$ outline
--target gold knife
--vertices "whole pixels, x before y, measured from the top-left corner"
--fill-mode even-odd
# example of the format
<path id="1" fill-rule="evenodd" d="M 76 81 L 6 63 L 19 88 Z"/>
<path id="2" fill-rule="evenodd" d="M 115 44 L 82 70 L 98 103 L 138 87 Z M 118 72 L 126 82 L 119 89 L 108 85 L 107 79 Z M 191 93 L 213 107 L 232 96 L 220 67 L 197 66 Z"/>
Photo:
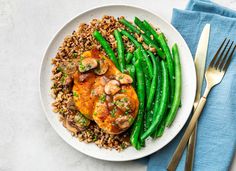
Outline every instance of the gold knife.
<path id="1" fill-rule="evenodd" d="M 206 24 L 204 27 L 204 28 L 200 37 L 196 52 L 194 61 L 196 70 L 197 82 L 197 88 L 196 95 L 194 103 L 193 111 L 195 110 L 199 102 L 201 93 L 203 79 L 204 77 L 205 68 L 205 64 L 207 53 L 209 39 L 210 29 L 210 24 Z M 193 165 L 195 150 L 196 139 L 197 129 L 197 125 L 196 123 L 195 128 L 189 140 L 187 151 L 185 166 L 185 171 L 192 171 L 193 169 Z"/>

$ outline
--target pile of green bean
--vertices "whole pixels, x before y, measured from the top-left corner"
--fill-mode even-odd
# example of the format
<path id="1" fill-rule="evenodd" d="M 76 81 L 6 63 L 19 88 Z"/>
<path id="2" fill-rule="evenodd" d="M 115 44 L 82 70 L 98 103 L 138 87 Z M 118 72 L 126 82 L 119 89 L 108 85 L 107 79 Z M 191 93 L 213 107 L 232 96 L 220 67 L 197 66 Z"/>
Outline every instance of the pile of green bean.
<path id="1" fill-rule="evenodd" d="M 135 25 L 123 18 L 118 21 L 123 24 L 126 29 L 118 29 L 114 31 L 114 35 L 117 42 L 117 50 L 118 58 L 116 56 L 106 39 L 96 30 L 93 35 L 97 41 L 101 44 L 107 54 L 121 72 L 128 72 L 133 79 L 134 80 L 133 85 L 136 90 L 140 103 L 137 117 L 131 129 L 130 141 L 133 146 L 138 150 L 145 146 L 145 141 L 147 137 L 157 138 L 162 136 L 165 128 L 171 126 L 172 123 L 180 106 L 181 96 L 181 66 L 177 43 L 172 46 L 172 54 L 163 33 L 158 34 L 156 31 L 146 20 L 142 21 L 139 18 L 135 17 L 134 21 Z M 136 49 L 133 53 L 126 51 L 122 40 L 122 36 L 126 36 L 134 45 Z M 142 37 L 144 43 L 151 47 L 155 48 L 155 53 L 144 49 L 143 45 L 135 37 L 135 33 Z"/>

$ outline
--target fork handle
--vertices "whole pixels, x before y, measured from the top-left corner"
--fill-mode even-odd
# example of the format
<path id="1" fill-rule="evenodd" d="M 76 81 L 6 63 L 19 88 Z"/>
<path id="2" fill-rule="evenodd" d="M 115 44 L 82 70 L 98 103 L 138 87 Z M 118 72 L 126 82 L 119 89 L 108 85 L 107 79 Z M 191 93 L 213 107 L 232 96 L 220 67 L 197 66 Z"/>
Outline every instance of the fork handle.
<path id="1" fill-rule="evenodd" d="M 203 95 L 200 100 L 198 105 L 186 130 L 179 144 L 176 149 L 172 158 L 168 165 L 167 170 L 170 171 L 175 171 L 177 167 L 182 155 L 186 145 L 192 133 L 196 123 L 205 105 L 206 101 L 206 96 L 204 97 Z"/>
<path id="2" fill-rule="evenodd" d="M 195 152 L 196 140 L 197 136 L 196 138 L 197 132 L 197 124 L 196 122 L 195 127 L 189 139 L 188 144 L 186 157 L 185 166 L 185 171 L 192 171 L 193 169 L 193 165 Z"/>

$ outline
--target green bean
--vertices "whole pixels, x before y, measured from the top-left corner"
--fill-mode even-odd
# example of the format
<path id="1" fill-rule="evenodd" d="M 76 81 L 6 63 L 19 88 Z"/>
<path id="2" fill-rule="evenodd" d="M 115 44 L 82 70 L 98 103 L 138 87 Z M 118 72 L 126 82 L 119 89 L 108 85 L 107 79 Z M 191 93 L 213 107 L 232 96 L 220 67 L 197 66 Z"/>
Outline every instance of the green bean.
<path id="1" fill-rule="evenodd" d="M 166 121 L 167 117 L 166 116 L 162 118 L 164 119 L 161 120 L 161 122 L 152 135 L 152 138 L 156 139 L 157 138 L 161 137 L 163 135 L 166 125 Z M 168 112 L 168 111 L 169 110 L 165 111 Z"/>
<path id="2" fill-rule="evenodd" d="M 130 52 L 127 52 L 126 57 L 126 63 L 129 64 L 131 63 L 133 56 L 134 55 Z"/>
<path id="3" fill-rule="evenodd" d="M 120 69 L 120 67 L 114 52 L 113 51 L 109 44 L 97 30 L 93 32 L 93 35 L 96 39 L 102 46 L 109 57 L 113 62 L 118 69 Z"/>
<path id="4" fill-rule="evenodd" d="M 141 31 L 128 21 L 124 18 L 122 18 L 118 21 L 124 25 L 132 32 L 140 34 L 141 32 Z"/>
<path id="5" fill-rule="evenodd" d="M 157 85 L 158 72 L 157 65 L 157 59 L 159 59 L 155 57 L 152 52 L 148 51 L 147 51 L 151 58 L 154 68 L 153 70 L 154 70 L 153 78 L 152 79 L 151 86 L 149 94 L 147 94 L 147 104 L 146 108 L 148 112 L 151 108 L 152 103 L 154 98 Z"/>
<path id="6" fill-rule="evenodd" d="M 148 128 L 149 128 L 152 122 L 153 112 L 153 110 L 148 110 L 150 111 L 146 110 L 146 128 Z M 146 130 L 147 130 L 148 129 L 146 129 Z"/>
<path id="7" fill-rule="evenodd" d="M 157 61 L 158 76 L 157 81 L 157 85 L 156 94 L 154 102 L 154 104 L 152 104 L 153 113 L 155 112 L 156 113 L 159 107 L 160 103 L 161 96 L 162 92 L 162 85 L 161 81 L 162 83 L 161 72 L 161 65 L 159 61 Z M 156 131 L 151 135 L 154 139 L 155 137 L 155 132 L 156 132 L 159 130 L 157 130 L 158 128 L 157 126 Z M 150 122 L 153 122 L 151 121 L 155 118 L 154 117 L 152 113 L 152 118 L 149 118 Z"/>
<path id="8" fill-rule="evenodd" d="M 132 60 L 133 61 L 131 61 L 133 65 L 135 64 L 136 60 L 136 58 L 134 54 Z"/>
<path id="9" fill-rule="evenodd" d="M 159 45 L 160 43 L 158 39 L 159 36 L 153 27 L 145 20 L 143 22 L 145 28 L 150 31 L 154 38 L 158 43 Z"/>
<path id="10" fill-rule="evenodd" d="M 140 48 L 139 48 L 135 51 L 135 55 L 137 55 L 137 59 L 138 58 L 134 65 L 135 66 L 137 82 L 137 92 L 139 100 L 139 109 L 137 117 L 133 126 L 132 125 L 132 130 L 131 134 L 130 139 L 131 144 L 137 149 L 138 149 L 138 145 L 141 128 L 141 126 L 143 122 L 143 116 L 145 104 L 145 79 L 143 69 L 141 63 L 142 54 Z"/>
<path id="11" fill-rule="evenodd" d="M 145 75 L 145 84 L 146 90 L 145 88 L 146 94 L 146 99 L 147 99 L 149 92 L 150 94 L 151 84 L 151 79 Z M 145 123 L 144 130 L 145 131 L 146 131 L 146 128 L 150 125 L 150 121 L 149 117 L 151 114 L 146 110 L 145 109 L 144 116 L 144 123 L 145 121 L 144 125 Z M 143 132 L 139 135 L 142 135 L 144 132 Z"/>
<path id="12" fill-rule="evenodd" d="M 149 55 L 150 55 L 153 62 L 154 68 L 154 74 L 152 82 L 151 91 L 148 97 L 147 104 L 147 108 L 146 106 L 148 113 L 146 121 L 147 120 L 146 124 L 148 128 L 149 126 L 150 128 L 151 123 L 153 119 L 153 110 L 150 110 L 154 108 L 155 101 L 157 103 L 155 109 L 156 111 L 158 109 L 161 93 L 161 80 L 160 67 L 161 69 L 159 58 L 154 58 L 156 57 L 151 53 L 149 51 Z M 155 95 L 156 92 L 156 96 L 154 100 L 153 99 Z M 155 59 L 155 62 L 154 60 Z"/>
<path id="13" fill-rule="evenodd" d="M 158 38 L 161 46 L 166 56 L 166 59 L 169 73 L 170 85 L 170 106 L 172 106 L 173 99 L 174 95 L 175 87 L 174 83 L 175 85 L 174 69 L 172 56 L 170 52 L 170 50 L 167 43 L 165 39 L 165 36 L 161 33 Z"/>
<path id="14" fill-rule="evenodd" d="M 141 45 L 141 50 L 144 57 L 143 58 L 144 63 L 146 63 L 146 67 L 144 67 L 148 69 L 149 80 L 150 79 L 152 79 L 153 75 L 153 67 L 150 59 L 147 53 Z"/>
<path id="15" fill-rule="evenodd" d="M 140 48 L 144 57 L 143 58 L 142 60 L 145 62 L 148 70 L 149 77 L 152 78 L 153 76 L 153 69 L 152 64 L 149 57 L 148 56 L 147 52 L 146 52 L 141 44 L 128 32 L 124 30 L 121 30 L 121 34 L 125 35 L 125 36 L 131 40 L 136 47 L 136 48 Z"/>
<path id="16" fill-rule="evenodd" d="M 170 84 L 171 88 L 170 93 L 171 98 L 170 99 L 170 105 L 173 105 L 171 104 L 173 100 L 174 86 L 174 71 L 172 59 L 171 54 L 169 48 L 167 44 L 164 36 L 162 32 L 159 36 L 157 33 L 151 25 L 145 20 L 144 19 L 143 23 L 147 30 L 148 29 L 150 31 L 154 38 L 158 43 L 161 47 L 164 52 L 167 59 L 168 68 L 169 72 L 170 80 Z"/>
<path id="17" fill-rule="evenodd" d="M 146 90 L 146 94 L 147 96 L 150 92 L 151 84 L 151 79 L 149 78 L 145 75 L 145 82 Z"/>
<path id="18" fill-rule="evenodd" d="M 139 150 L 142 148 L 141 144 L 138 140 L 137 144 L 136 149 Z"/>
<path id="19" fill-rule="evenodd" d="M 168 99 L 169 93 L 169 85 L 168 72 L 167 67 L 164 61 L 161 61 L 162 79 L 162 95 L 161 97 L 160 104 L 156 111 L 154 109 L 153 120 L 151 125 L 148 129 L 142 136 L 141 134 L 141 141 L 143 141 L 150 135 L 155 131 L 156 127 L 158 127 L 160 123 L 167 108 Z M 156 103 L 155 106 L 156 108 Z"/>
<path id="20" fill-rule="evenodd" d="M 174 44 L 172 48 L 172 51 L 174 59 L 175 77 L 175 88 L 173 102 L 170 110 L 168 114 L 167 119 L 166 125 L 169 127 L 172 123 L 175 117 L 180 104 L 181 96 L 181 69 L 180 58 L 177 44 Z"/>
<path id="21" fill-rule="evenodd" d="M 121 72 L 124 72 L 125 68 L 125 64 L 124 49 L 124 45 L 122 39 L 121 33 L 117 30 L 115 30 L 114 33 L 115 39 L 116 37 L 117 44 L 118 60 L 120 67 Z"/>
<path id="22" fill-rule="evenodd" d="M 142 21 L 137 17 L 135 17 L 134 22 L 149 38 L 151 34 L 149 30 L 147 30 Z"/>
<path id="23" fill-rule="evenodd" d="M 141 125 L 141 129 L 140 134 L 141 135 L 145 132 L 146 128 L 146 124 L 145 126 L 146 122 L 146 118 L 145 120 L 146 116 L 145 117 L 146 113 L 144 111 L 143 116 L 143 121 Z M 144 147 L 145 145 L 145 141 L 143 141 L 139 140 L 141 147 Z M 139 138 L 140 140 L 140 135 Z"/>
<path id="24" fill-rule="evenodd" d="M 165 55 L 161 49 L 157 46 L 153 40 L 152 40 L 147 36 L 143 34 L 141 35 L 145 43 L 150 46 L 156 49 L 158 56 L 164 59 L 165 59 Z"/>
<path id="25" fill-rule="evenodd" d="M 165 120 L 162 122 L 161 123 L 159 126 L 159 127 L 156 132 L 155 137 L 158 138 L 162 136 L 164 132 L 165 128 L 165 124 L 166 124 Z"/>
<path id="26" fill-rule="evenodd" d="M 133 83 L 132 84 L 134 88 L 135 86 L 135 69 L 134 65 L 133 65 L 129 64 L 131 65 L 126 65 L 126 68 L 129 73 L 129 74 L 132 78 L 133 79 Z"/>

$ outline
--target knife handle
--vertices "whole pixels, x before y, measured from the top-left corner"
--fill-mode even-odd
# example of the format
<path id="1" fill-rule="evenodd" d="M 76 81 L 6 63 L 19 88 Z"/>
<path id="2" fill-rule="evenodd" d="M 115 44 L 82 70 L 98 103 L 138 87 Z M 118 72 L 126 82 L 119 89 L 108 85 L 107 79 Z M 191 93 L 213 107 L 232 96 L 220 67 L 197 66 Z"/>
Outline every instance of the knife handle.
<path id="1" fill-rule="evenodd" d="M 185 167 L 185 171 L 192 171 L 193 169 L 193 165 L 195 153 L 196 140 L 197 132 L 197 122 L 190 138 L 188 142 L 188 145 L 186 157 Z"/>
<path id="2" fill-rule="evenodd" d="M 206 101 L 206 97 L 202 97 L 200 100 L 198 105 L 192 117 L 189 124 L 188 125 L 187 129 L 186 129 L 184 134 L 179 144 L 176 149 L 170 162 L 168 165 L 167 170 L 170 171 L 175 171 L 181 158 L 186 145 L 191 135 L 197 121 L 200 116 L 203 109 L 205 105 Z"/>

